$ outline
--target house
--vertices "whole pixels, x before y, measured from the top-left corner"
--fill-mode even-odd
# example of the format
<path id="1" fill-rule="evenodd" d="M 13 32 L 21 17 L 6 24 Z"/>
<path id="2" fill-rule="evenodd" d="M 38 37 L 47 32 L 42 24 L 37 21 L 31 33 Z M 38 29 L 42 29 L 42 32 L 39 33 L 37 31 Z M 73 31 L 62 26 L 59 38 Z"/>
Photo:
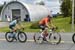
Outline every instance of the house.
<path id="1" fill-rule="evenodd" d="M 11 19 L 9 21 L 11 21 L 15 19 L 15 17 L 18 17 L 16 16 L 20 17 L 20 20 L 23 21 L 26 19 L 29 19 L 31 21 L 35 21 L 39 20 L 44 17 L 45 17 L 50 14 L 50 13 L 49 9 L 45 6 L 41 5 L 37 5 L 27 4 L 22 2 L 16 1 L 12 1 L 8 3 L 4 5 L 4 6 L 1 13 L 1 20 L 4 21 L 8 21 L 8 18 Z"/>

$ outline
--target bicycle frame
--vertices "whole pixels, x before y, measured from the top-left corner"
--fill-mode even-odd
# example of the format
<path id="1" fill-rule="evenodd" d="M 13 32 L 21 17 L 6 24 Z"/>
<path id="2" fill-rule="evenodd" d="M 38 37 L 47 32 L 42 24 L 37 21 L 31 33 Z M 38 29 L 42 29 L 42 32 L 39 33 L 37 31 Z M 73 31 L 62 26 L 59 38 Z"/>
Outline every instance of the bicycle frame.
<path id="1" fill-rule="evenodd" d="M 11 31 L 9 32 L 14 32 L 18 33 L 23 31 L 22 27 L 21 29 L 16 29 L 15 31 Z"/>
<path id="2" fill-rule="evenodd" d="M 52 28 L 48 29 L 50 28 L 46 28 L 46 29 L 41 32 L 41 31 L 39 32 L 44 33 L 46 30 L 48 34 L 50 32 L 51 33 L 56 31 L 58 29 L 56 28 Z M 49 31 L 47 30 L 49 29 Z"/>

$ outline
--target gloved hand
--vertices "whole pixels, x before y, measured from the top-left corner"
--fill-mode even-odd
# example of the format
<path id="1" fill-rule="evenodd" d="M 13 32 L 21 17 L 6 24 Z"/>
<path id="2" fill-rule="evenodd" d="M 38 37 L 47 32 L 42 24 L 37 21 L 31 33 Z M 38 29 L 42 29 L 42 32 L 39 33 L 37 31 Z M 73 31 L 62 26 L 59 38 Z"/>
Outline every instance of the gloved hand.
<path id="1" fill-rule="evenodd" d="M 21 29 L 24 30 L 24 28 Z"/>
<path id="2" fill-rule="evenodd" d="M 57 25 L 56 28 L 57 29 L 58 29 Z"/>
<path id="3" fill-rule="evenodd" d="M 53 30 L 57 30 L 59 28 L 56 26 L 51 29 Z"/>

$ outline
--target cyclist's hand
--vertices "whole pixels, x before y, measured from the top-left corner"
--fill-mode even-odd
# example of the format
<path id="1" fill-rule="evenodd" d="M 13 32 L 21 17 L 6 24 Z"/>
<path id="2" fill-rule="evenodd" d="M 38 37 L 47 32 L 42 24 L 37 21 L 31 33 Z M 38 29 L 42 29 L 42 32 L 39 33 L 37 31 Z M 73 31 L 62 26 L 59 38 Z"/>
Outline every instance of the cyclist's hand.
<path id="1" fill-rule="evenodd" d="M 57 29 L 58 29 L 57 25 L 56 28 Z"/>
<path id="2" fill-rule="evenodd" d="M 24 28 L 21 29 L 24 30 Z"/>
<path id="3" fill-rule="evenodd" d="M 56 26 L 52 28 L 55 30 L 57 30 L 59 28 Z"/>

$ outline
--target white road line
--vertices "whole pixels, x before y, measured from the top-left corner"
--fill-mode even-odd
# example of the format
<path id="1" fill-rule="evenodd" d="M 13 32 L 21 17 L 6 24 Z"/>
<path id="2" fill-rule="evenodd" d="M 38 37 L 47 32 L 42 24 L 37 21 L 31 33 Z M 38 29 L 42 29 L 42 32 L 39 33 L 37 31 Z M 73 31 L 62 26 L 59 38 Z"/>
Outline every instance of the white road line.
<path id="1" fill-rule="evenodd" d="M 61 41 L 61 43 L 74 43 L 71 41 Z M 29 42 L 34 42 L 34 40 L 26 40 Z M 0 41 L 6 41 L 6 39 L 0 39 Z"/>

